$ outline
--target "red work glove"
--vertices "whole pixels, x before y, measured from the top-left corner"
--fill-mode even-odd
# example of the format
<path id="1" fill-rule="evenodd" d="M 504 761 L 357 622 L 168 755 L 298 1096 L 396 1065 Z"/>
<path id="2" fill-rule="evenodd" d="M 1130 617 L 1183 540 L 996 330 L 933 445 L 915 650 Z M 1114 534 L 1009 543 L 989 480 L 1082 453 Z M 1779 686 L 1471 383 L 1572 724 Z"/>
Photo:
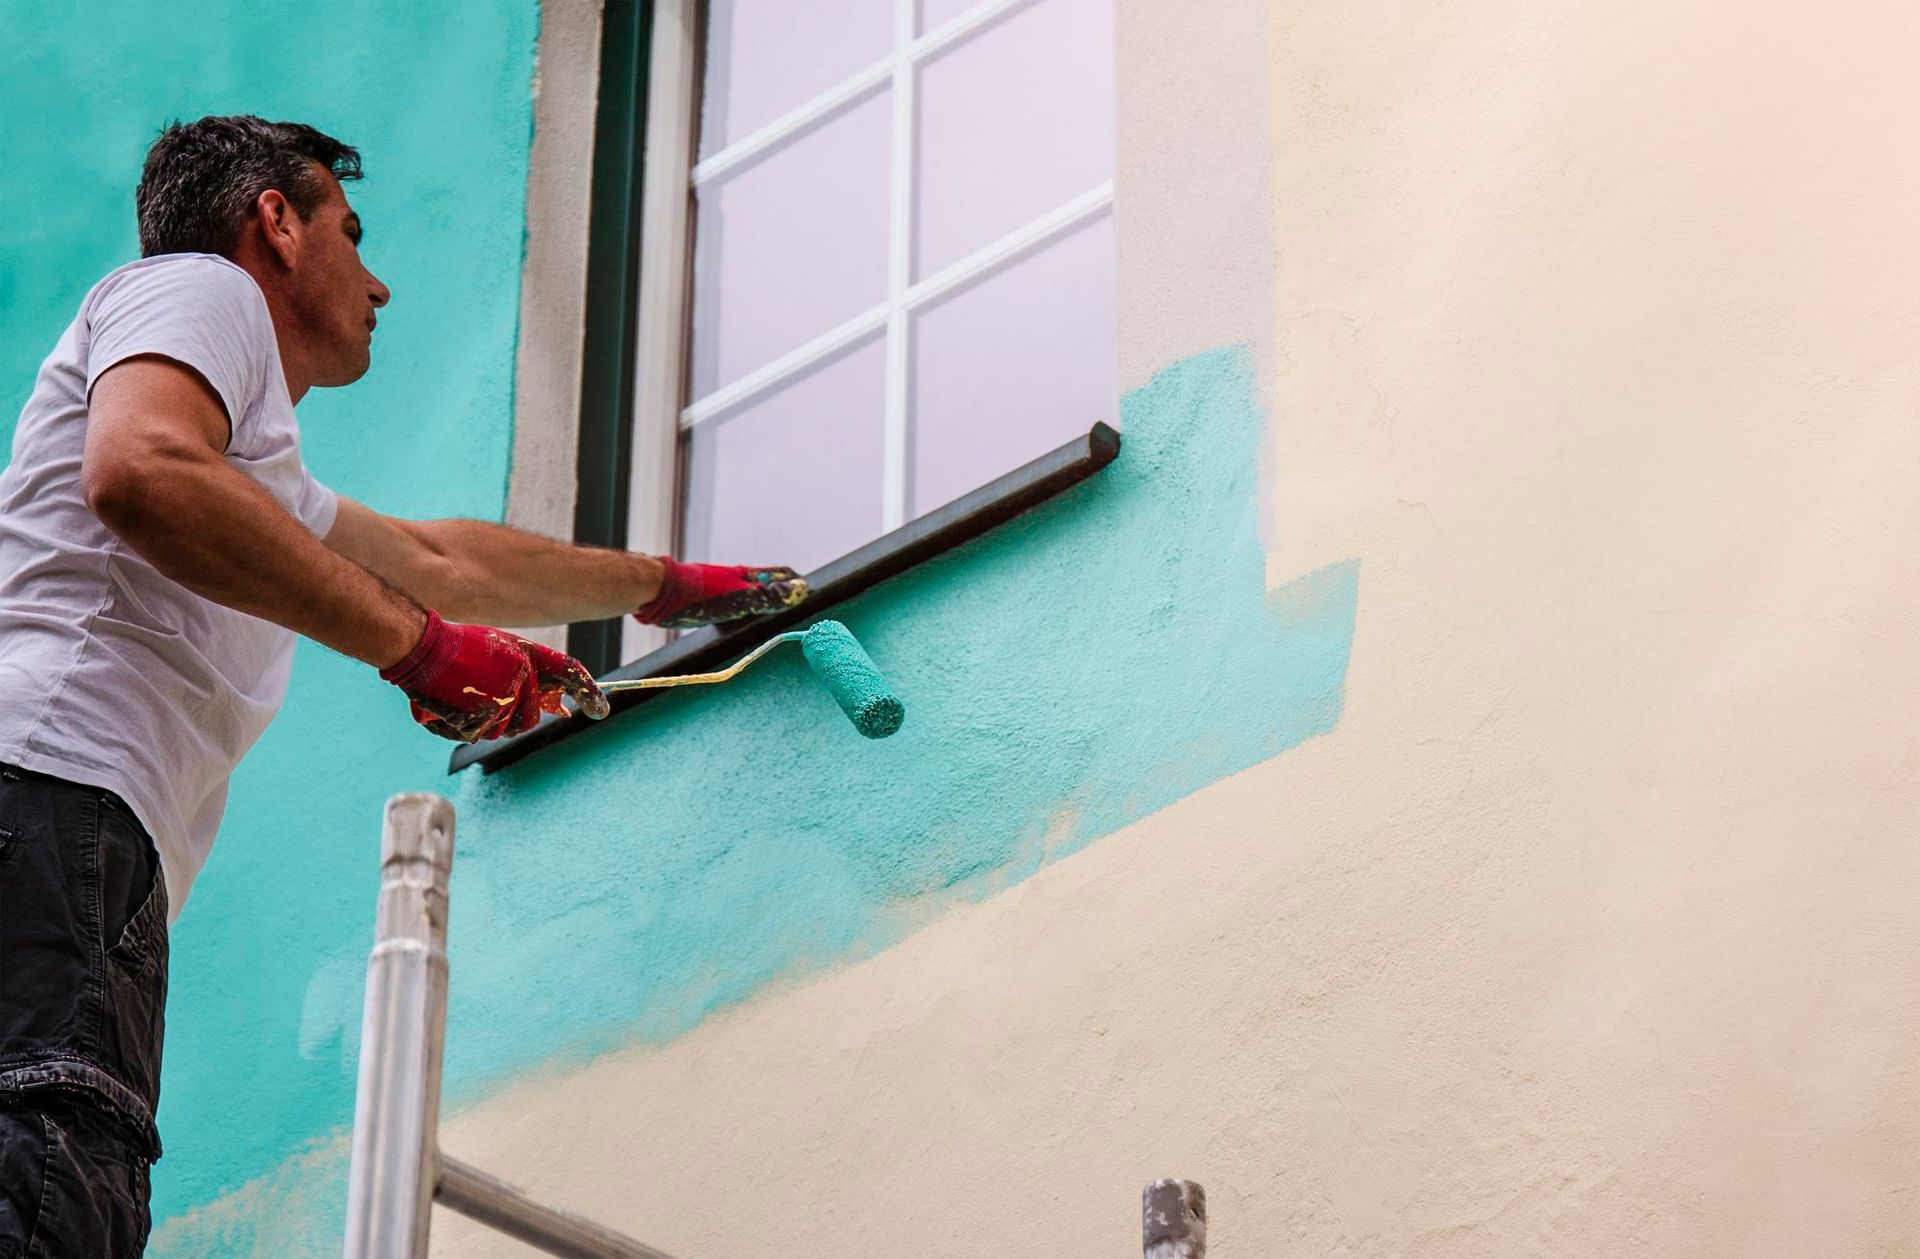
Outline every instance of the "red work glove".
<path id="1" fill-rule="evenodd" d="M 407 656 L 379 674 L 408 694 L 414 719 L 438 736 L 465 743 L 520 733 L 533 727 L 544 712 L 565 713 L 560 696 L 570 693 L 587 716 L 596 719 L 606 716 L 610 706 L 584 665 L 565 654 L 496 628 L 447 622 L 430 610 L 422 638 Z"/>
<path id="2" fill-rule="evenodd" d="M 792 569 L 685 563 L 660 555 L 665 571 L 659 596 L 632 614 L 642 623 L 673 628 L 691 628 L 779 611 L 800 604 L 809 594 L 806 582 Z"/>

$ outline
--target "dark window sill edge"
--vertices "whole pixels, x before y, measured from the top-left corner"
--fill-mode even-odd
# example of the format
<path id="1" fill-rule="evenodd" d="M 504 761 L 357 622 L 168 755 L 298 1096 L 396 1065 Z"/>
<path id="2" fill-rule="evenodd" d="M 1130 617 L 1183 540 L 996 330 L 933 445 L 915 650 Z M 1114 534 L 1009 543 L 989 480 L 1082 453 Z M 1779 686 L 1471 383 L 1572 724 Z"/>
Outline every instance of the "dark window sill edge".
<path id="1" fill-rule="evenodd" d="M 1117 458 L 1121 435 L 1105 423 L 1096 423 L 1085 435 L 809 574 L 811 598 L 795 609 L 726 626 L 710 627 L 681 635 L 663 647 L 602 677 L 606 681 L 716 670 L 770 638 L 809 621 L 917 565 L 956 548 L 1089 478 Z M 572 717 L 547 717 L 531 731 L 507 739 L 456 748 L 449 761 L 450 775 L 477 764 L 489 775 L 547 746 L 601 725 Z M 651 689 L 611 696 L 613 711 L 607 721 L 666 692 Z"/>

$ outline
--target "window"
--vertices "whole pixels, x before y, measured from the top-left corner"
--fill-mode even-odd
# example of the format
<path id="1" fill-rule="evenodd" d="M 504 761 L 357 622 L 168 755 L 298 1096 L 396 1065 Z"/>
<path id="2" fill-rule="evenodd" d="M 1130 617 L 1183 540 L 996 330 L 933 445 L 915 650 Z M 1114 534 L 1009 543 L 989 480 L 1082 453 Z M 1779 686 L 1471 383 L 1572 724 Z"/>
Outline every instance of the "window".
<path id="1" fill-rule="evenodd" d="M 1112 0 L 709 0 L 677 74 L 656 47 L 650 91 L 637 390 L 647 389 L 650 363 L 675 379 L 636 399 L 633 486 L 634 546 L 661 534 L 664 503 L 676 503 L 670 541 L 687 559 L 820 566 L 1115 417 L 1117 379 Z M 629 636 L 628 656 L 650 645 Z"/>

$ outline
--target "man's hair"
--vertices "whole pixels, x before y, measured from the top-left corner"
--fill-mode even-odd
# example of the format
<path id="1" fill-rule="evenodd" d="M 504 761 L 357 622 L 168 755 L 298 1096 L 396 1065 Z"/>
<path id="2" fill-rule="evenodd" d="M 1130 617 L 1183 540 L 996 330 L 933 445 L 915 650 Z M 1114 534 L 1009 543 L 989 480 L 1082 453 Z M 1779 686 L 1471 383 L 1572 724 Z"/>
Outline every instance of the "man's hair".
<path id="1" fill-rule="evenodd" d="M 169 123 L 147 152 L 136 197 L 141 256 L 194 251 L 231 256 L 260 195 L 269 189 L 280 191 L 305 222 L 325 198 L 326 186 L 312 166 L 316 163 L 341 181 L 362 177 L 359 151 L 305 124 L 267 121 L 251 115 L 208 116 L 191 123 Z"/>

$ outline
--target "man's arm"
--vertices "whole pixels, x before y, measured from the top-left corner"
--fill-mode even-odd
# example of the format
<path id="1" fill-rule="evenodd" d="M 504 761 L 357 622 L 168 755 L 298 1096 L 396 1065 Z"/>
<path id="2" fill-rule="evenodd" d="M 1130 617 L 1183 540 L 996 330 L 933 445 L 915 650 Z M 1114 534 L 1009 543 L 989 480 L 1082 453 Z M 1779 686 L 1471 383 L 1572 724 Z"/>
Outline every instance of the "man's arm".
<path id="1" fill-rule="evenodd" d="M 659 559 L 634 553 L 566 544 L 505 526 L 470 520 L 406 521 L 386 516 L 342 497 L 335 523 L 325 540 L 327 546 L 451 618 L 512 627 L 544 626 L 624 616 L 651 602 L 660 592 L 664 566 Z"/>
<path id="2" fill-rule="evenodd" d="M 405 658 L 421 638 L 427 616 L 411 599 L 317 539 L 262 488 L 226 462 L 222 453 L 228 439 L 228 420 L 219 397 L 197 373 L 169 359 L 146 357 L 125 360 L 102 373 L 91 393 L 82 475 L 85 499 L 100 521 L 165 576 L 207 599 L 278 624 L 381 669 Z"/>

